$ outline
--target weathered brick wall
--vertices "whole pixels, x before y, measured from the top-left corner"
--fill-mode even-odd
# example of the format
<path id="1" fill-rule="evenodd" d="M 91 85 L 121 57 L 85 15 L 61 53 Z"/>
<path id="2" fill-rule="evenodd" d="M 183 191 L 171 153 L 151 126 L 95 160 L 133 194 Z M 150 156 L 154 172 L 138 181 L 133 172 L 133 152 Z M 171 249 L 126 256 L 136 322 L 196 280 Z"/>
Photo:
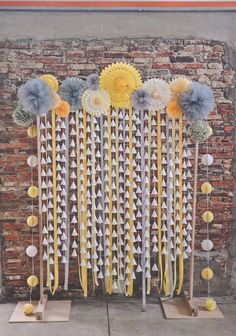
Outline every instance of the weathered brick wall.
<path id="1" fill-rule="evenodd" d="M 212 289 L 215 294 L 229 294 L 236 286 L 236 262 L 233 248 L 236 243 L 236 231 L 233 224 L 233 202 L 235 182 L 233 176 L 234 138 L 235 117 L 233 102 L 229 99 L 234 83 L 234 70 L 230 67 L 229 49 L 225 44 L 217 41 L 191 40 L 172 40 L 150 39 L 118 39 L 101 41 L 61 40 L 31 41 L 32 40 L 5 41 L 0 43 L 0 77 L 1 131 L 0 135 L 1 143 L 1 183 L 1 241 L 2 253 L 1 257 L 4 294 L 7 299 L 25 296 L 27 292 L 26 281 L 31 266 L 29 258 L 25 254 L 25 249 L 31 241 L 31 233 L 26 224 L 27 212 L 26 208 L 29 203 L 27 189 L 30 183 L 29 169 L 26 162 L 27 158 L 30 154 L 30 141 L 24 129 L 18 128 L 13 124 L 11 115 L 17 100 L 16 93 L 20 84 L 36 75 L 47 73 L 55 74 L 61 80 L 68 76 L 87 75 L 117 60 L 130 62 L 141 71 L 143 78 L 156 77 L 161 77 L 167 80 L 176 75 L 185 75 L 192 79 L 208 84 L 214 89 L 217 106 L 215 112 L 211 114 L 210 124 L 213 128 L 214 132 L 209 141 L 209 152 L 215 157 L 214 165 L 209 168 L 209 178 L 214 188 L 210 203 L 210 207 L 216 217 L 210 228 L 210 237 L 214 242 L 211 265 L 215 272 L 215 276 L 212 282 Z M 196 247 L 200 247 L 200 241 L 206 237 L 206 228 L 199 218 L 205 206 L 205 198 L 199 194 L 198 205 L 197 236 Z M 206 289 L 206 285 L 200 280 L 199 271 L 204 264 L 204 257 L 200 251 L 197 253 L 195 285 L 196 293 L 203 293 Z M 76 265 L 72 264 L 71 269 L 70 286 L 72 295 L 79 293 Z M 206 178 L 206 170 L 200 165 L 199 178 L 199 186 Z M 205 146 L 201 146 L 200 150 L 201 154 L 206 150 Z M 37 240 L 37 228 L 34 235 Z"/>

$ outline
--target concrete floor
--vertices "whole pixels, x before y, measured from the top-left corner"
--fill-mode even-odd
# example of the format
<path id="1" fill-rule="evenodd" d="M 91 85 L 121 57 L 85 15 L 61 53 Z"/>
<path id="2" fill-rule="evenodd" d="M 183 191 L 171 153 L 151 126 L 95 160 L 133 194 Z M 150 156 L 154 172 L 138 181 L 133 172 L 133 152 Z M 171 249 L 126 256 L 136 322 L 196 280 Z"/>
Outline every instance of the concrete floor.
<path id="1" fill-rule="evenodd" d="M 0 336 L 41 336 L 45 335 L 56 336 L 139 336 L 179 336 L 177 335 L 186 336 L 232 336 L 236 335 L 236 303 L 231 303 L 227 302 L 219 306 L 225 317 L 224 319 L 184 320 L 165 320 L 159 303 L 148 303 L 146 312 L 142 314 L 140 301 L 135 300 L 123 301 L 112 301 L 107 304 L 100 299 L 94 300 L 90 299 L 87 301 L 78 301 L 73 303 L 69 322 L 53 323 L 14 323 L 9 324 L 8 320 L 15 307 L 14 303 L 0 304 Z"/>

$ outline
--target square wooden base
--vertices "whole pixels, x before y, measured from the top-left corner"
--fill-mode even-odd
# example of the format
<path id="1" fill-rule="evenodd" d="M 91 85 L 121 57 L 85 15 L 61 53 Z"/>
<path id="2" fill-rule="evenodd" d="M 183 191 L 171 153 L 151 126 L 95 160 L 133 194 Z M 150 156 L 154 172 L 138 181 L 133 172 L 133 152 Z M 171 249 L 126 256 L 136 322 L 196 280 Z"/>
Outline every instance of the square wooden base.
<path id="1" fill-rule="evenodd" d="M 165 315 L 166 319 L 186 319 L 193 318 L 191 319 L 212 318 L 221 318 L 219 319 L 225 318 L 218 307 L 213 311 L 209 311 L 205 310 L 204 305 L 206 298 L 201 297 L 197 298 L 194 298 L 194 302 L 198 310 L 198 316 L 192 316 L 188 306 L 186 303 L 186 299 L 182 297 L 177 297 L 172 299 L 166 298 L 162 298 L 161 301 L 162 305 Z"/>
<path id="2" fill-rule="evenodd" d="M 14 310 L 12 315 L 9 320 L 10 323 L 23 322 L 58 322 L 62 322 L 69 321 L 71 306 L 71 301 L 69 300 L 62 300 L 60 301 L 47 301 L 46 307 L 45 308 L 43 320 L 37 320 L 35 315 L 38 304 L 38 301 L 33 301 L 32 303 L 34 306 L 34 311 L 32 315 L 26 316 L 23 311 L 23 305 L 28 302 L 24 301 L 18 302 Z"/>

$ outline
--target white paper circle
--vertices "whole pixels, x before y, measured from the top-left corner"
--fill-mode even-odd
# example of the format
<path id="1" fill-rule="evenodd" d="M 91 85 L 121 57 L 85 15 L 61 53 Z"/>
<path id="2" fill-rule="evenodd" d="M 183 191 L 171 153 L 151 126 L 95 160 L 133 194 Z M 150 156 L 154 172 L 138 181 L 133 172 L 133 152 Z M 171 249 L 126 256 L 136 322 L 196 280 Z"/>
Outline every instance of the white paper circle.
<path id="1" fill-rule="evenodd" d="M 203 240 L 201 244 L 202 248 L 204 251 L 208 251 L 212 250 L 213 246 L 213 242 L 211 240 L 207 239 L 205 240 Z"/>
<path id="2" fill-rule="evenodd" d="M 38 158 L 34 155 L 30 155 L 32 156 L 29 156 L 27 160 L 27 164 L 31 167 L 36 167 L 38 163 Z"/>
<path id="3" fill-rule="evenodd" d="M 202 163 L 203 164 L 207 166 L 209 166 L 213 163 L 214 159 L 213 159 L 212 155 L 208 154 L 204 154 L 201 159 Z"/>
<path id="4" fill-rule="evenodd" d="M 27 256 L 31 257 L 32 258 L 36 256 L 38 251 L 36 246 L 32 245 L 31 245 L 26 248 L 26 252 Z"/>

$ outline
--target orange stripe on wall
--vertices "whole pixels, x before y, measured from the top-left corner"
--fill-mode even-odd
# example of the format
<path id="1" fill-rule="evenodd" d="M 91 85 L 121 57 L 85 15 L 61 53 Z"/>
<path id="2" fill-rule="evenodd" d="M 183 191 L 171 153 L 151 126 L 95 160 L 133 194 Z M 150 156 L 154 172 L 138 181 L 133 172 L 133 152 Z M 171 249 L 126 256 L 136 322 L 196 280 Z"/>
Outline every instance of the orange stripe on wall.
<path id="1" fill-rule="evenodd" d="M 130 1 L 128 2 L 124 1 L 110 2 L 100 1 L 88 2 L 84 1 L 82 2 L 78 1 L 72 2 L 74 1 L 32 1 L 34 2 L 26 1 L 0 1 L 0 7 L 113 7 L 111 8 L 118 7 L 178 7 L 236 7 L 236 1 L 220 1 L 222 2 L 214 1 L 210 2 L 204 1 L 192 1 L 194 2 L 186 1 L 180 1 L 182 2 L 177 1 L 169 2 L 164 1 L 156 2 L 150 1 L 134 2 Z"/>

